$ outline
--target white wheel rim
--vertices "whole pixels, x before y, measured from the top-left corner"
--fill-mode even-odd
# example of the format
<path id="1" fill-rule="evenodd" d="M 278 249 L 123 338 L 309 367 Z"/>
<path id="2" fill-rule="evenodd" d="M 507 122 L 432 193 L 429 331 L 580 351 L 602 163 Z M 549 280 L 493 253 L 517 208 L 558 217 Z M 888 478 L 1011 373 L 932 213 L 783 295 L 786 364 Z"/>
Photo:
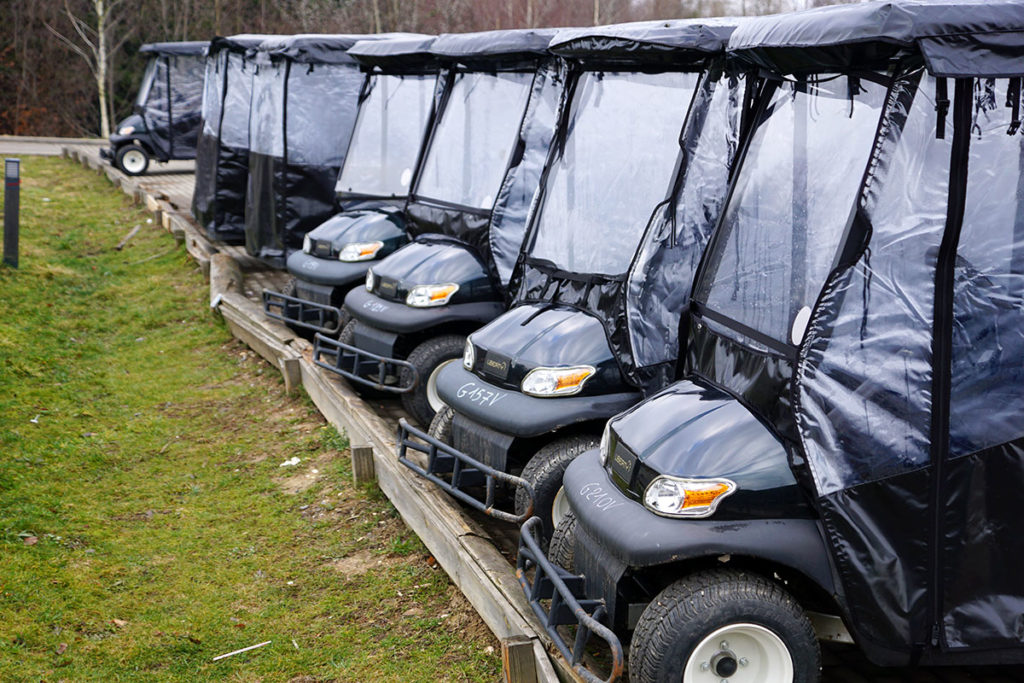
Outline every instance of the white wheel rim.
<path id="1" fill-rule="evenodd" d="M 122 164 L 126 171 L 133 173 L 140 173 L 145 166 L 146 158 L 144 154 L 137 150 L 130 150 L 123 155 L 122 160 Z"/>
<path id="2" fill-rule="evenodd" d="M 552 528 L 557 527 L 562 521 L 570 510 L 567 498 L 564 492 L 564 487 L 559 487 L 552 504 Z"/>
<path id="3" fill-rule="evenodd" d="M 435 413 L 447 405 L 440 397 L 437 390 L 437 378 L 442 369 L 450 364 L 455 362 L 461 359 L 451 359 L 441 363 L 429 375 L 426 386 L 426 395 L 429 406 Z"/>
<path id="4" fill-rule="evenodd" d="M 788 649 L 782 639 L 769 629 L 756 624 L 740 623 L 724 626 L 705 637 L 689 656 L 683 671 L 683 683 L 791 683 L 793 679 L 793 662 Z"/>

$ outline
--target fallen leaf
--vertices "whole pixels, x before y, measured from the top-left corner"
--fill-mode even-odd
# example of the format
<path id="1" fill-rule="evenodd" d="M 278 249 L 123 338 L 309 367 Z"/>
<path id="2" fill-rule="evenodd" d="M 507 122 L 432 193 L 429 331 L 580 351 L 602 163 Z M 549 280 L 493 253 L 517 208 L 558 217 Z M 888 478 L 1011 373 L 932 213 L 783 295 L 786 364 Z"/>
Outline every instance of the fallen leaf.
<path id="1" fill-rule="evenodd" d="M 412 617 L 421 616 L 424 612 L 424 610 L 418 607 L 413 607 L 403 613 L 403 617 Z"/>
<path id="2" fill-rule="evenodd" d="M 199 639 L 191 635 L 186 635 L 187 639 L 193 643 L 198 645 L 202 643 L 203 642 Z"/>
<path id="3" fill-rule="evenodd" d="M 58 655 L 62 655 L 66 651 L 68 647 L 67 643 L 59 643 L 58 647 L 56 649 L 56 654 Z"/>
<path id="4" fill-rule="evenodd" d="M 112 623 L 119 628 L 122 628 L 128 624 L 128 622 L 124 620 L 115 618 L 113 620 L 112 618 Z"/>
<path id="5" fill-rule="evenodd" d="M 236 628 L 245 628 L 246 626 L 247 625 L 243 622 L 237 622 L 239 623 L 235 623 L 234 626 Z"/>
<path id="6" fill-rule="evenodd" d="M 38 541 L 38 538 L 34 536 L 28 536 L 23 539 L 23 543 L 26 545 L 31 546 L 35 545 Z"/>

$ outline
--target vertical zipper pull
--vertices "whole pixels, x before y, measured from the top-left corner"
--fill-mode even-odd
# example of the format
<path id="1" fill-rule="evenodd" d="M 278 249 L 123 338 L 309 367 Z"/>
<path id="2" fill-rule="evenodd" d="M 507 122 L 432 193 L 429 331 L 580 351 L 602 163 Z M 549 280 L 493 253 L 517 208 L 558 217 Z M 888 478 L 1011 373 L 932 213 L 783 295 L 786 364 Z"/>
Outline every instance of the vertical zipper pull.
<path id="1" fill-rule="evenodd" d="M 941 632 L 941 625 L 937 622 L 932 625 L 932 630 L 931 635 L 930 644 L 933 648 L 937 648 L 939 644 Z"/>

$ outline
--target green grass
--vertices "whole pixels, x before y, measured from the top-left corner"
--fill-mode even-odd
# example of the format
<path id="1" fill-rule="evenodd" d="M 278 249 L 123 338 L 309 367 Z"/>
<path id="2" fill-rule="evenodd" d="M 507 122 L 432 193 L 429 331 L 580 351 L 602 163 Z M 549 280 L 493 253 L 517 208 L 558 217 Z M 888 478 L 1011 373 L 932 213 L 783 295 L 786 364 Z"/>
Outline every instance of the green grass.
<path id="1" fill-rule="evenodd" d="M 64 159 L 23 159 L 21 268 L 0 267 L 0 619 L 0 680 L 234 680 L 245 681 L 494 680 L 501 674 L 494 638 L 378 491 L 352 486 L 344 441 L 303 397 L 287 396 L 277 373 L 233 339 L 208 309 L 207 288 L 181 248 L 104 179 Z M 266 647 L 213 663 L 213 656 L 269 640 Z M 121 253 L 112 248 L 134 225 L 144 227 Z M 278 466 L 295 455 L 303 460 L 296 468 Z"/>

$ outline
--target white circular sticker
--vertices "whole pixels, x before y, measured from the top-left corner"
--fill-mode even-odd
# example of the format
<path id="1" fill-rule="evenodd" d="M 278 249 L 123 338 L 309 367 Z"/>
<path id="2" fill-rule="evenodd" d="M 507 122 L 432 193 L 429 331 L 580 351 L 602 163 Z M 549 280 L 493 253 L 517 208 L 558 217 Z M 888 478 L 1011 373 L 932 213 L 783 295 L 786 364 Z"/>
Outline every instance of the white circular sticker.
<path id="1" fill-rule="evenodd" d="M 400 182 L 403 187 L 408 187 L 411 181 L 412 177 L 412 171 L 409 167 L 403 170 L 400 178 Z"/>
<path id="2" fill-rule="evenodd" d="M 799 345 L 802 341 L 811 317 L 811 307 L 805 306 L 799 310 L 794 319 L 791 332 L 791 340 L 794 345 Z"/>

